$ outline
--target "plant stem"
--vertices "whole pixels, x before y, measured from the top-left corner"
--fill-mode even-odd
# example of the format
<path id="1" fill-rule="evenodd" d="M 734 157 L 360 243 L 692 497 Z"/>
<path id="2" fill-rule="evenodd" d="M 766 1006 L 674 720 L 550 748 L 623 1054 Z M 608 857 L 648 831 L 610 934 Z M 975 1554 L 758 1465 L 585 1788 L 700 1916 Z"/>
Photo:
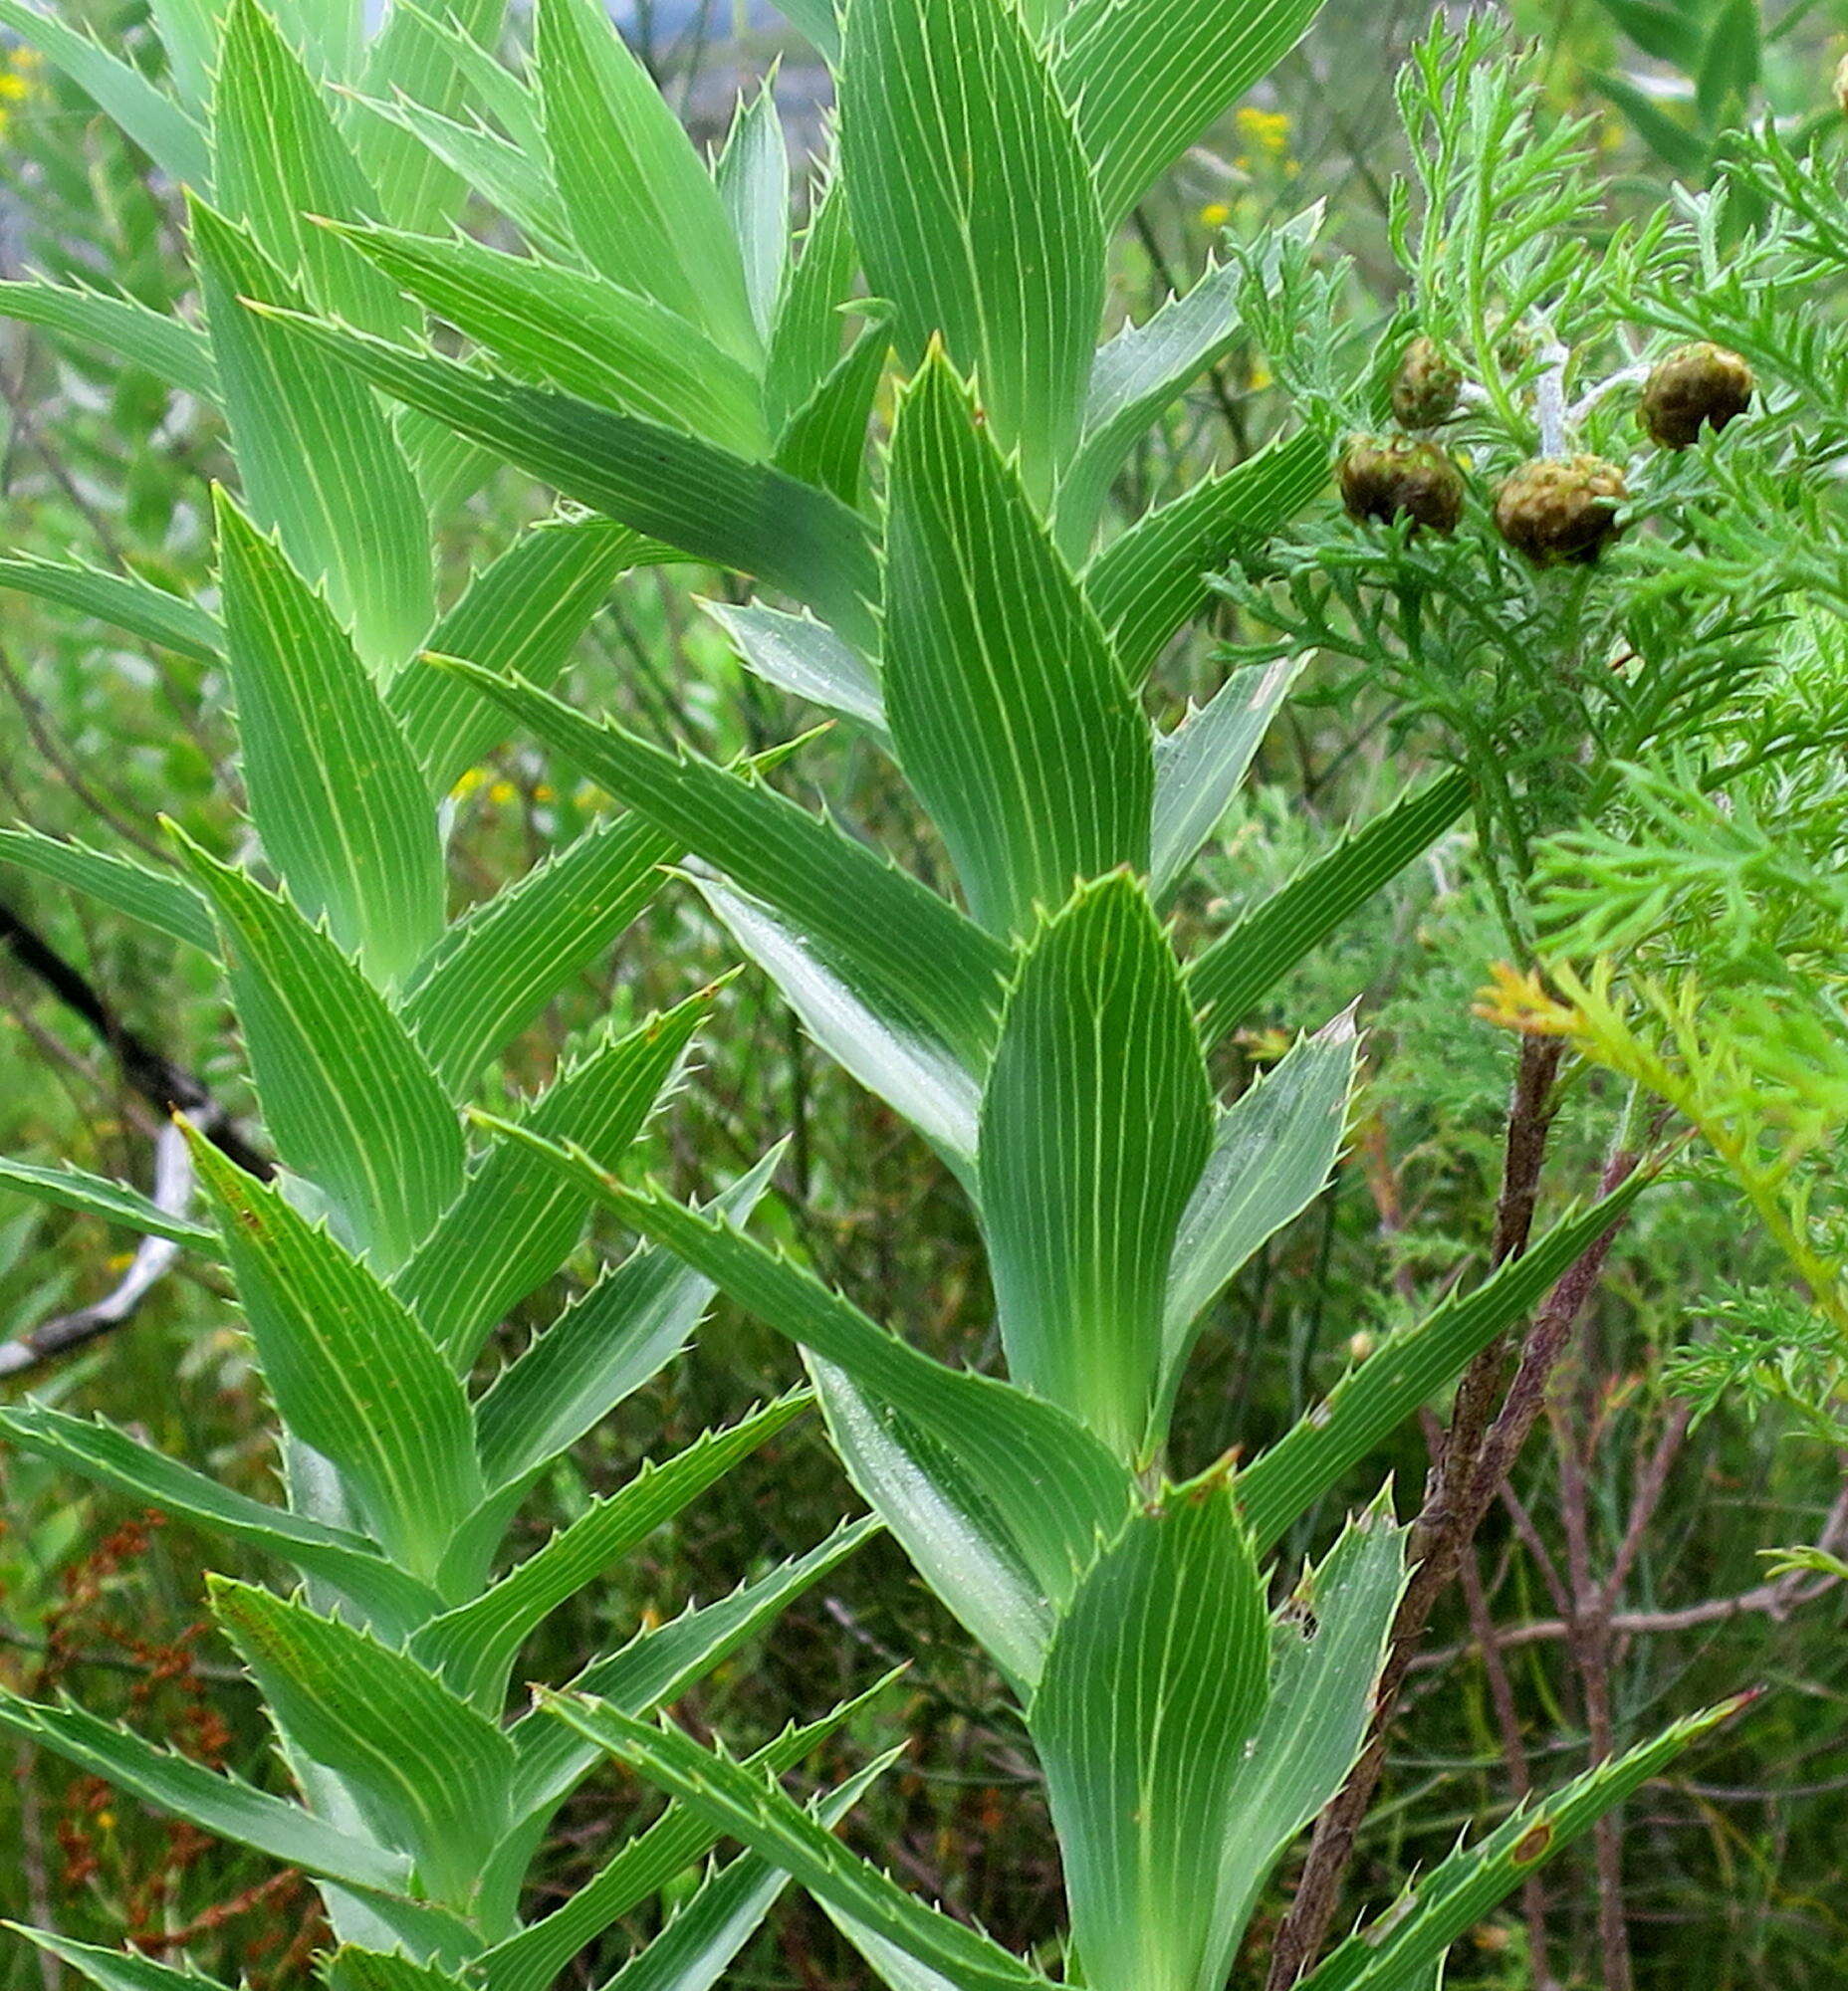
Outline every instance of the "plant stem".
<path id="1" fill-rule="evenodd" d="M 1400 1607 L 1376 1699 L 1372 1734 L 1347 1782 L 1317 1822 L 1297 1895 L 1278 1933 L 1268 1983 L 1270 1991 L 1286 1991 L 1310 1966 L 1327 1933 L 1358 1832 L 1384 1769 L 1387 1732 L 1404 1680 L 1438 1598 L 1451 1582 L 1503 1472 L 1541 1407 L 1532 1376 L 1535 1344 L 1548 1329 L 1582 1266 L 1603 1253 L 1596 1246 L 1559 1283 L 1530 1336 L 1500 1416 L 1493 1414 L 1507 1368 L 1504 1336 L 1473 1361 L 1458 1388 L 1452 1415 L 1412 1536 L 1418 1563 Z M 1498 1265 L 1526 1247 L 1554 1109 L 1552 1094 L 1563 1047 L 1556 1039 L 1522 1036 L 1504 1137 L 1503 1172 L 1491 1248 L 1492 1263 Z M 1567 1328 L 1590 1288 L 1588 1281 L 1569 1301 Z"/>

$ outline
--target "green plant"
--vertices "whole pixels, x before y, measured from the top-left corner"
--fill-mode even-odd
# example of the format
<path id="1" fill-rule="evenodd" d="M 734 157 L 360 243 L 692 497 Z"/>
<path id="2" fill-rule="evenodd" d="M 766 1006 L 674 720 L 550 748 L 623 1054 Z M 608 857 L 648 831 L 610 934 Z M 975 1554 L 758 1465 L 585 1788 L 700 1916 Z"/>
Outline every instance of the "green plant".
<path id="1" fill-rule="evenodd" d="M 1301 33 L 1310 3 L 870 0 L 802 14 L 839 64 L 841 139 L 797 248 L 774 99 L 747 104 L 710 172 L 596 7 L 541 0 L 530 78 L 494 61 L 490 25 L 394 13 L 371 50 L 324 33 L 312 46 L 328 90 L 253 0 L 235 0 L 218 52 L 210 142 L 143 78 L 31 24 L 199 192 L 192 212 L 215 369 L 251 504 L 285 551 L 225 509 L 225 570 L 261 573 L 273 655 L 320 665 L 314 687 L 365 687 L 294 739 L 236 675 L 253 811 L 269 859 L 330 934 L 196 850 L 188 868 L 237 942 L 235 987 L 275 1135 L 371 1257 L 362 1262 L 198 1147 L 211 1192 L 280 1240 L 266 1259 L 234 1220 L 226 1248 L 255 1319 L 301 1267 L 350 1303 L 412 1278 L 458 1138 L 396 1061 L 369 1141 L 338 1141 L 348 1092 L 277 1053 L 278 992 L 341 983 L 379 1032 L 482 935 L 554 973 L 566 948 L 533 946 L 524 885 L 439 939 L 427 843 L 387 742 L 422 737 L 434 793 L 509 715 L 626 804 L 633 891 L 684 850 L 695 889 L 830 1052 L 920 1130 L 967 1192 L 986 1238 L 1009 1381 L 935 1362 L 741 1228 L 755 1183 L 705 1211 L 620 1185 L 609 1149 L 559 1112 L 475 1113 L 490 1170 L 582 1213 L 607 1204 L 701 1294 L 716 1285 L 800 1346 L 853 1480 L 1013 1687 L 1044 1771 L 1066 1871 L 1071 1922 L 1030 1963 L 904 1891 L 825 1830 L 857 1782 L 808 1809 L 781 1789 L 781 1753 L 745 1765 L 645 1716 L 666 1690 L 617 1695 L 599 1666 L 513 1726 L 544 1752 L 609 1750 L 672 1794 L 676 1863 L 725 1834 L 749 1850 L 639 1968 L 696 1983 L 741 1929 L 727 1886 L 759 1901 L 794 1873 L 894 1986 L 1036 1985 L 1052 1964 L 1101 1991 L 1205 1991 L 1230 1973 L 1272 1870 L 1361 1755 L 1407 1579 L 1407 1538 L 1378 1499 L 1272 1608 L 1265 1560 L 1342 1494 L 1382 1441 L 1598 1252 L 1645 1178 L 1498 1252 L 1492 1275 L 1392 1334 L 1262 1454 L 1191 1469 L 1169 1455 L 1172 1419 L 1207 1306 L 1257 1249 L 1319 1195 L 1341 1145 L 1360 1039 L 1345 1011 L 1223 1107 L 1208 1062 L 1281 976 L 1470 806 L 1460 773 L 1412 790 L 1184 962 L 1164 921 L 1296 674 L 1273 642 L 1168 733 L 1150 727 L 1141 693 L 1168 640 L 1214 602 L 1206 573 L 1233 565 L 1258 616 L 1274 535 L 1327 484 L 1332 392 L 1301 368 L 1308 426 L 1107 534 L 1108 495 L 1144 429 L 1235 340 L 1295 315 L 1334 330 L 1307 253 L 1314 217 L 1255 245 L 1099 347 L 1110 235 L 1154 176 Z M 837 715 L 901 767 L 966 906 L 744 771 L 579 717 L 541 682 L 560 665 L 523 570 L 488 615 L 431 617 L 427 523 L 480 475 L 483 449 L 608 516 L 546 529 L 605 541 L 611 566 L 666 548 L 748 575 L 784 601 L 716 606 L 749 669 Z M 1710 1712 L 1605 1762 L 1442 1864 L 1308 1977 L 1320 1989 L 1433 1984 L 1457 1935 L 1717 1718 Z M 488 1872 L 467 1797 L 413 1843 L 469 1927 L 442 1940 L 420 1904 L 335 1954 L 336 1982 L 522 1982 L 648 1865 L 510 1934 L 512 1858 Z M 1572 213 L 1570 138 L 1538 141 L 1511 186 L 1499 177 L 1528 116 L 1518 94 L 1491 75 L 1460 94 L 1483 126 L 1457 166 L 1538 239 Z M 358 1505 L 405 1581 L 482 1580 L 488 1543 L 456 1548 L 354 1456 Z M 293 1611 L 324 1649 L 358 1633 L 251 1590 L 222 1592 L 285 1728 L 310 1709 L 245 1625 Z M 444 1005 L 401 1037 L 466 1090 L 481 1016 Z M 199 935 L 200 902 L 69 851 L 43 856 Z M 1480 274 L 1500 238 L 1482 232 L 1455 254 L 1478 348 L 1499 347 Z M 500 1187 L 454 1204 L 472 1266 L 498 1266 Z M 865 476 L 869 419 L 893 348 L 907 376 L 875 490 Z M 171 323 L 81 305 L 89 329 L 178 357 Z M 1520 354 L 1487 371 L 1508 447 L 1532 427 Z M 1583 803 L 1568 777 L 1532 819 L 1524 790 L 1483 821 L 1528 837 Z M 499 211 L 494 245 L 439 228 L 464 179 Z M 1544 244 L 1508 273 L 1535 298 L 1585 290 Z M 1440 99 L 1473 65 L 1433 44 L 1410 88 Z M 504 1675 L 464 1659 L 482 1754 Z M 152 1991 L 151 1964 L 80 1955 L 106 1986 Z M 448 1652 L 408 1611 L 394 1676 Z M 517 1573 L 456 1609 L 487 1620 L 540 1582 Z M 191 616 L 85 581 L 90 592 L 209 640 Z M 851 1533 L 769 1582 L 781 1596 L 851 1541 Z M 323 739 L 324 787 L 302 794 L 301 741 Z M 294 1344 L 258 1335 L 280 1401 Z M 116 1186 L 86 1186 L 92 1206 L 149 1217 Z M 403 1440 L 441 1437 L 435 1390 Z M 339 1029 L 312 1047 L 321 1062 L 360 1040 Z M 539 1553 L 567 1564 L 579 1522 Z M 345 452 L 315 448 L 332 410 Z M 321 1405 L 302 1436 L 328 1451 Z"/>
<path id="2" fill-rule="evenodd" d="M 185 599 L 131 573 L 24 557 L 5 562 L 5 584 L 109 621 L 212 674 L 235 705 L 248 862 L 228 862 L 171 825 L 177 869 L 21 827 L 6 832 L 6 857 L 79 889 L 216 963 L 242 1034 L 273 1163 L 200 1100 L 158 1141 L 154 1195 L 79 1170 L 0 1161 L 0 1182 L 160 1240 L 233 1287 L 278 1426 L 283 1497 L 259 1501 L 108 1425 L 38 1402 L 0 1410 L 7 1443 L 281 1564 L 299 1586 L 286 1594 L 223 1577 L 211 1583 L 212 1615 L 259 1688 L 298 1801 L 63 1702 L 0 1692 L 0 1727 L 172 1815 L 312 1876 L 337 1942 L 326 1971 L 340 1985 L 535 1984 L 701 1860 L 717 1835 L 680 1809 L 620 1846 L 587 1885 L 548 1913 L 522 1918 L 522 1883 L 552 1820 L 598 1754 L 544 1712 L 508 1717 L 509 1681 L 534 1631 L 803 1411 L 797 1393 L 658 1460 L 537 1541 L 519 1541 L 529 1497 L 580 1438 L 679 1354 L 713 1291 L 699 1275 L 647 1247 L 612 1267 L 493 1371 L 480 1359 L 492 1332 L 576 1254 L 593 1199 L 559 1183 L 519 1140 L 464 1127 L 471 1101 L 618 1164 L 674 1092 L 712 993 L 590 1031 L 526 1100 L 497 1078 L 504 1050 L 648 902 L 672 845 L 637 818 L 605 814 L 546 862 L 452 919 L 444 860 L 444 796 L 497 735 L 494 707 L 413 663 L 427 636 L 541 676 L 558 672 L 615 575 L 655 551 L 607 520 L 566 515 L 532 526 L 439 608 L 437 541 L 487 464 L 275 334 L 244 301 L 314 302 L 401 331 L 410 307 L 305 214 L 332 208 L 434 226 L 463 188 L 369 111 L 342 118 L 337 85 L 360 73 L 455 107 L 463 83 L 445 29 L 405 9 L 360 54 L 332 12 L 301 17 L 299 51 L 260 7 L 238 0 L 222 21 L 176 9 L 162 21 L 174 95 L 51 18 L 8 14 L 191 190 L 203 329 L 126 298 L 41 281 L 7 287 L 4 308 L 112 348 L 224 413 L 243 494 L 216 493 L 217 601 Z M 639 1713 L 682 1693 L 865 1538 L 863 1522 L 587 1661 L 578 1676 Z M 637 1966 L 659 1981 L 708 1982 L 787 1882 L 750 1856 L 711 1875 Z M 196 1982 L 169 1965 L 37 1932 L 43 1946 L 108 1987 Z M 850 1707 L 773 1739 L 760 1760 L 788 1768 L 840 1726 Z M 768 1181 L 773 1155 L 720 1199 L 742 1215 Z M 865 1785 L 864 1775 L 823 1801 L 829 1817 Z"/>
<path id="3" fill-rule="evenodd" d="M 1201 7 L 1018 9 L 927 0 L 854 0 L 840 34 L 840 159 L 795 271 L 769 253 L 751 341 L 729 256 L 691 268 L 687 243 L 717 239 L 718 199 L 615 39 L 591 33 L 573 0 L 541 6 L 534 89 L 557 179 L 552 223 L 526 199 L 527 257 L 365 227 L 338 232 L 474 344 L 470 359 L 299 311 L 263 316 L 392 395 L 630 524 L 751 574 L 808 610 L 720 609 L 748 664 L 887 746 L 937 829 L 969 912 L 755 776 L 582 718 L 539 688 L 459 654 L 437 660 L 702 860 L 696 888 L 828 1049 L 929 1138 L 980 1213 L 1009 1382 L 937 1364 L 730 1221 L 621 1185 L 589 1156 L 537 1130 L 524 1144 L 804 1349 L 836 1445 L 861 1491 L 1014 1686 L 1042 1764 L 1064 1861 L 1072 1927 L 1047 1948 L 1099 1991 L 1208 1987 L 1228 1974 L 1267 1877 L 1360 1752 L 1404 1578 L 1403 1536 L 1376 1505 L 1273 1616 L 1260 1562 L 1393 1428 L 1526 1312 L 1613 1224 L 1641 1177 L 1387 1343 L 1261 1457 L 1174 1476 L 1167 1434 L 1202 1309 L 1262 1242 L 1316 1195 L 1339 1148 L 1358 1037 L 1340 1017 L 1227 1109 L 1216 1102 L 1206 1058 L 1279 975 L 1465 806 L 1460 777 L 1415 793 L 1185 965 L 1161 921 L 1294 674 L 1278 661 L 1249 665 L 1169 736 L 1152 733 L 1137 696 L 1155 656 L 1208 599 L 1200 573 L 1255 549 L 1325 481 L 1328 444 L 1312 429 L 1186 489 L 1097 550 L 1104 492 L 1137 434 L 1227 341 L 1241 291 L 1249 317 L 1291 257 L 1288 240 L 1237 262 L 1097 350 L 1107 234 L 1153 173 L 1302 29 L 1309 7 L 1248 7 L 1218 36 Z M 807 1884 L 891 1983 L 1032 1984 L 1040 1972 L 849 1856 L 770 1779 L 584 1694 L 545 1705 Z M 627 325 L 676 306 L 773 392 L 816 253 L 845 222 L 869 288 L 859 335 L 816 390 L 849 466 L 799 453 L 800 413 L 769 444 L 679 399 L 671 424 L 628 383 L 588 372 L 572 324 Z M 1582 1780 L 1445 1865 L 1310 1977 L 1319 1986 L 1429 1982 L 1450 1943 L 1491 1901 L 1677 1750 L 1710 1714 Z M 906 368 L 877 504 L 860 489 L 864 412 L 889 343 Z M 680 229 L 660 234 L 640 194 L 674 186 Z M 559 261 L 561 216 L 596 277 Z"/>
<path id="4" fill-rule="evenodd" d="M 1700 1408 L 1776 1403 L 1826 1442 L 1839 1443 L 1848 1318 L 1839 1145 L 1848 1094 L 1844 1091 L 1841 700 L 1848 664 L 1842 633 L 1835 463 L 1841 439 L 1839 307 L 1848 243 L 1839 225 L 1840 163 L 1821 143 L 1799 152 L 1769 124 L 1730 136 L 1715 191 L 1690 198 L 1620 261 L 1608 308 L 1669 337 L 1725 340 L 1723 395 L 1730 414 L 1751 409 L 1749 442 L 1733 449 L 1711 431 L 1655 463 L 1658 516 L 1672 504 L 1673 540 L 1635 548 L 1640 573 L 1617 563 L 1615 598 L 1647 631 L 1630 651 L 1698 659 L 1710 630 L 1732 629 L 1731 652 L 1695 668 L 1709 683 L 1657 704 L 1651 727 L 1610 738 L 1605 805 L 1592 820 L 1557 826 L 1535 848 L 1533 921 L 1559 999 L 1530 985 L 1528 1023 L 1569 1037 L 1587 1057 L 1657 1099 L 1702 1140 L 1801 1284 L 1803 1298 L 1724 1289 L 1694 1307 L 1711 1318 L 1711 1337 L 1677 1357 L 1672 1377 Z M 1650 376 L 1711 349 L 1684 343 Z M 1756 218 L 1723 258 L 1740 207 Z M 1697 312 L 1687 295 L 1695 275 L 1711 280 Z"/>

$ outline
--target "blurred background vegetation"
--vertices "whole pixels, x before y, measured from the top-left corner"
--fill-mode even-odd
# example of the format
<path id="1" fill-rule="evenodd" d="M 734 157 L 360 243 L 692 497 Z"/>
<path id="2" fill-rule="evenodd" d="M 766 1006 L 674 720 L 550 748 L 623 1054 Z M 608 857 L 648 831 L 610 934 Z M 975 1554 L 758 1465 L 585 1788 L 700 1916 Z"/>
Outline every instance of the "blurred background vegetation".
<path id="1" fill-rule="evenodd" d="M 1626 1231 L 1550 1409 L 1421 1661 L 1355 1875 L 1375 1903 L 1476 1822 L 1584 1763 L 1583 1652 L 1561 1621 L 1578 1564 L 1612 1587 L 1606 1665 L 1619 1741 L 1747 1683 L 1771 1689 L 1747 1722 L 1629 1810 L 1626 1910 L 1638 1986 L 1816 1990 L 1848 1982 L 1848 1590 L 1822 1571 L 1768 1579 L 1761 1551 L 1840 1529 L 1841 1458 L 1725 1403 L 1693 1425 L 1662 1372 L 1692 1331 L 1686 1296 L 1785 1277 L 1735 1195 L 1698 1162 Z M 1483 1261 L 1516 1039 L 1471 1011 L 1504 944 L 1468 834 L 1459 832 L 1286 984 L 1229 1053 L 1254 1069 L 1359 996 L 1370 1048 L 1356 1141 L 1332 1188 L 1241 1278 L 1203 1349 L 1182 1462 L 1264 1441 L 1381 1330 Z M 912 1655 L 907 1685 L 842 1751 L 912 1733 L 910 1765 L 877 1787 L 851 1831 L 919 1886 L 1019 1944 L 1043 1930 L 1057 1881 L 1035 1770 L 995 1681 L 889 1547 L 874 1543 L 680 1712 L 745 1746 Z M 793 1131 L 787 1167 L 815 1262 L 880 1315 L 974 1362 L 989 1360 L 987 1295 L 965 1206 L 926 1147 L 808 1047 L 758 977 L 729 984 L 694 1083 L 656 1139 L 659 1168 L 689 1193 Z M 255 1699 L 201 1622 L 202 1543 L 27 1460 L 0 1455 L 0 1678 L 36 1694 L 64 1685 L 200 1758 L 270 1776 Z M 129 1030 L 247 1115 L 241 1053 L 205 963 L 7 864 L 0 857 L 0 1151 L 145 1182 L 155 1119 L 109 1035 Z M 1357 336 L 1394 305 L 1386 192 L 1402 161 L 1391 80 L 1430 0 L 1331 0 L 1312 36 L 1136 216 L 1117 247 L 1114 309 L 1135 318 L 1199 271 L 1224 230 L 1244 239 L 1325 201 L 1324 241 L 1352 258 Z M 238 836 L 222 686 L 205 667 L 14 593 L 0 616 L 0 818 L 151 851 L 160 811 L 221 852 Z M 1844 0 L 1759 8 L 1730 0 L 1512 0 L 1512 26 L 1539 45 L 1552 108 L 1595 115 L 1605 198 L 1583 221 L 1586 257 L 1676 180 L 1702 184 L 1741 104 L 1803 128 L 1835 113 L 1829 79 L 1848 42 Z M 145 375 L 38 331 L 0 328 L 2 552 L 105 559 L 189 591 L 210 586 L 208 482 L 226 466 L 213 418 Z M 267 1991 L 302 1981 L 321 1932 L 308 1887 L 27 1752 L 9 1758 L 0 1796 L 1 1913 L 200 1961 Z M 81 95 L 16 51 L 0 67 L 1 271 L 112 283 L 164 310 L 184 280 L 173 193 Z M 250 1487 L 274 1471 L 267 1422 L 229 1306 L 197 1277 L 172 1274 L 116 1329 L 0 1387 L 103 1413 Z M 1388 689 L 1326 659 L 1286 708 L 1182 919 L 1214 927 L 1419 772 Z M 651 1613 L 673 1613 L 814 1539 L 851 1497 L 814 1430 L 799 1427 L 726 1480 L 610 1589 L 551 1623 L 525 1669 L 556 1680 Z M 715 577 L 673 568 L 625 576 L 578 658 L 572 697 L 723 757 L 791 736 L 813 717 L 736 667 L 716 627 L 688 605 Z M 767 8 L 635 2 L 623 20 L 695 129 L 718 132 L 737 85 L 776 63 L 793 137 L 820 142 L 826 75 Z M 585 1443 L 549 1491 L 564 1516 L 650 1449 L 672 1447 L 793 1380 L 783 1345 L 722 1309 L 692 1353 Z M 593 1018 L 672 1002 L 731 963 L 691 894 L 674 885 L 506 1064 L 509 1092 L 531 1085 Z M 530 865 L 602 801 L 567 769 L 516 744 L 458 783 L 457 901 Z M 0 1197 L 0 1343 L 109 1292 L 124 1267 L 119 1237 L 85 1218 Z M 1479 1930 L 1452 1962 L 1452 1989 L 1534 1984 L 1533 1932 L 1557 1986 L 1601 1984 L 1589 1850 Z M 1189 463 L 1234 460 L 1282 416 L 1261 358 L 1235 350 L 1130 464 L 1118 497 L 1134 513 Z M 866 1981 L 825 1920 L 792 1897 L 739 1964 L 736 1983 L 819 1991 Z M 936 862 L 879 762 L 850 741 L 820 742 L 794 777 Z M 610 1770 L 574 1800 L 550 1856 L 563 1889 L 649 1799 Z M 1587 1073 L 1568 1094 L 1550 1171 L 1561 1198 L 1595 1181 L 1615 1083 Z M 477 500 L 452 580 L 541 507 L 542 495 L 506 472 Z M 1167 659 L 1159 690 L 1175 706 L 1221 681 L 1231 608 Z M 1358 1500 L 1390 1469 L 1409 1513 L 1428 1460 L 1414 1430 L 1348 1489 Z M 83 0 L 81 10 L 111 47 L 147 50 L 141 0 Z M 58 1965 L 7 1943 L 0 1991 L 56 1986 Z M 101 1033 L 46 979 L 47 950 L 106 1005 Z M 611 1967 L 593 1952 L 575 1967 L 587 1988 Z"/>

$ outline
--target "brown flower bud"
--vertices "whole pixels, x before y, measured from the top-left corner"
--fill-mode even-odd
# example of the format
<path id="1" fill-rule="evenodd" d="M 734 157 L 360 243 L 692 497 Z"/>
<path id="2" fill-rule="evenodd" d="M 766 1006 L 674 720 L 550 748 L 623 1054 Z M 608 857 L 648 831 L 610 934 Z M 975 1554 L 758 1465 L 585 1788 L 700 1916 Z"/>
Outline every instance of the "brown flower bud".
<path id="1" fill-rule="evenodd" d="M 1533 358 L 1536 348 L 1536 340 L 1531 328 L 1526 322 L 1497 313 L 1491 315 L 1489 327 L 1499 364 L 1507 372 L 1517 373 Z"/>
<path id="2" fill-rule="evenodd" d="M 1408 346 L 1392 388 L 1391 403 L 1394 417 L 1407 428 L 1417 430 L 1434 428 L 1456 411 L 1462 385 L 1462 373 L 1429 337 L 1420 335 Z"/>
<path id="3" fill-rule="evenodd" d="M 1720 430 L 1749 406 L 1755 386 L 1751 368 L 1739 354 L 1704 341 L 1679 347 L 1654 366 L 1640 398 L 1639 415 L 1645 430 L 1659 446 L 1679 450 L 1693 445 L 1704 425 Z"/>
<path id="4" fill-rule="evenodd" d="M 1340 460 L 1339 481 L 1345 508 L 1353 520 L 1389 523 L 1402 516 L 1445 536 L 1454 533 L 1462 514 L 1465 485 L 1456 463 L 1433 443 L 1400 438 L 1383 441 L 1370 437 L 1355 437 Z"/>
<path id="5" fill-rule="evenodd" d="M 1520 467 L 1500 487 L 1495 506 L 1495 523 L 1503 540 L 1536 564 L 1591 563 L 1618 532 L 1617 507 L 1627 495 L 1626 481 L 1617 466 L 1594 456 L 1536 459 Z"/>

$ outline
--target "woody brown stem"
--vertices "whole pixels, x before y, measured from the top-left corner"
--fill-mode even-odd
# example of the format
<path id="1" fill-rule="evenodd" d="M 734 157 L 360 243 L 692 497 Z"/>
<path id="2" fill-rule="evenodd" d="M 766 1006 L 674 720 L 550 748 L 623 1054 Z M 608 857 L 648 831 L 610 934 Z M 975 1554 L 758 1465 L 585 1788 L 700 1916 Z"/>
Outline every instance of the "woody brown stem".
<path id="1" fill-rule="evenodd" d="M 1558 1282 L 1528 1336 L 1500 1413 L 1494 1411 L 1507 1368 L 1505 1337 L 1480 1355 L 1464 1375 L 1412 1538 L 1418 1562 L 1400 1607 L 1376 1697 L 1372 1733 L 1348 1781 L 1318 1819 L 1298 1890 L 1273 1949 L 1267 1991 L 1287 1991 L 1307 1969 L 1324 1942 L 1359 1830 L 1384 1769 L 1388 1732 L 1403 1684 L 1438 1599 L 1452 1582 L 1488 1507 L 1544 1403 L 1544 1383 L 1601 1268 L 1610 1237 L 1608 1232 Z M 1523 1036 L 1503 1143 L 1503 1175 L 1490 1254 L 1495 1265 L 1520 1253 L 1530 1234 L 1554 1104 L 1552 1095 L 1563 1046 L 1555 1039 Z M 1619 1174 L 1605 1173 L 1611 1188 L 1628 1176 L 1635 1160 L 1627 1158 Z"/>

